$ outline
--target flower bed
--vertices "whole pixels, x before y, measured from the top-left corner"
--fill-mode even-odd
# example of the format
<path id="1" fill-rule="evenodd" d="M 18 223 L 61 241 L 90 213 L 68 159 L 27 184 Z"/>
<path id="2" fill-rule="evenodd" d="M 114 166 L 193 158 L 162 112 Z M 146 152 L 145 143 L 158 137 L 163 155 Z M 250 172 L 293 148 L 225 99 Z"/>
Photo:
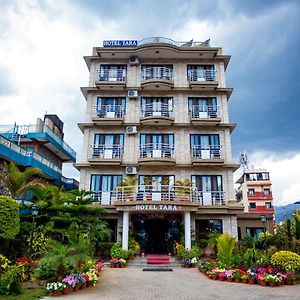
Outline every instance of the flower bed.
<path id="1" fill-rule="evenodd" d="M 248 284 L 259 284 L 262 286 L 268 286 L 272 287 L 279 286 L 285 284 L 289 285 L 294 284 L 295 278 L 294 273 L 290 272 L 282 272 L 275 268 L 269 267 L 263 268 L 254 266 L 245 271 L 244 268 L 227 269 L 219 267 L 217 261 L 209 261 L 204 263 L 199 266 L 199 270 L 211 279 L 216 280 L 241 283 Z"/>

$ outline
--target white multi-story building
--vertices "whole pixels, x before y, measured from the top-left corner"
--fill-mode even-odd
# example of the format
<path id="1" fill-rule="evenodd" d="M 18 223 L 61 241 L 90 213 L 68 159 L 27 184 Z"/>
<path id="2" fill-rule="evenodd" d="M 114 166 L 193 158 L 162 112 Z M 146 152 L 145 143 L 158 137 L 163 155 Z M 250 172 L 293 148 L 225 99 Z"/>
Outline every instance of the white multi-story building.
<path id="1" fill-rule="evenodd" d="M 142 245 L 145 252 L 166 252 L 173 240 L 183 238 L 187 249 L 191 248 L 191 240 L 209 227 L 237 236 L 237 214 L 244 210 L 236 202 L 233 181 L 233 172 L 238 166 L 231 158 L 231 133 L 235 126 L 228 119 L 228 101 L 233 89 L 226 87 L 225 72 L 231 56 L 221 54 L 223 49 L 210 46 L 208 42 L 177 42 L 164 38 L 150 38 L 140 41 L 104 41 L 104 47 L 93 47 L 92 56 L 84 57 L 90 73 L 88 87 L 83 87 L 82 91 L 87 103 L 85 119 L 79 126 L 84 135 L 82 158 L 75 166 L 80 169 L 80 188 L 95 191 L 95 201 L 108 210 L 107 216 L 111 224 L 115 224 L 116 240 L 121 241 L 124 249 L 128 247 L 129 230 Z M 127 186 L 120 187 L 125 178 L 129 178 Z"/>

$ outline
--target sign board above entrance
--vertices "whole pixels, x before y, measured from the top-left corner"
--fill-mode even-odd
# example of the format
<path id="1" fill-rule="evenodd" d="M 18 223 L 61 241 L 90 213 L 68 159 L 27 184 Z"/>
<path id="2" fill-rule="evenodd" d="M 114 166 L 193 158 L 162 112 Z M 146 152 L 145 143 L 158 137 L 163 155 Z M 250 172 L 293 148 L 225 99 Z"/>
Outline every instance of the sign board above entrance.
<path id="1" fill-rule="evenodd" d="M 178 210 L 176 205 L 158 205 L 154 204 L 146 205 L 140 204 L 142 205 L 137 205 L 135 206 L 135 210 L 139 210 L 141 211 L 148 210 L 152 210 L 169 211 L 176 211 Z"/>
<path id="2" fill-rule="evenodd" d="M 138 41 L 136 40 L 104 40 L 103 43 L 103 47 L 136 47 L 138 45 Z"/>

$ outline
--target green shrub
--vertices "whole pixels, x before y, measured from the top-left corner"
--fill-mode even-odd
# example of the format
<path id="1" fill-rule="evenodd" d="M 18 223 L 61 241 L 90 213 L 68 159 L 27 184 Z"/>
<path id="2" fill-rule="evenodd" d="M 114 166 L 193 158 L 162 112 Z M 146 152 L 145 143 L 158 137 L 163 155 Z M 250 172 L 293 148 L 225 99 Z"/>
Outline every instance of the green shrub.
<path id="1" fill-rule="evenodd" d="M 200 256 L 201 252 L 198 246 L 195 245 L 191 247 L 191 249 L 188 254 L 189 258 L 197 258 L 197 260 Z"/>
<path id="2" fill-rule="evenodd" d="M 5 196 L 0 196 L 0 217 L 1 215 L 0 222 L 0 238 L 9 239 L 14 239 L 15 237 L 18 233 L 20 228 L 19 207 L 18 203 L 16 201 L 9 197 Z"/>
<path id="3" fill-rule="evenodd" d="M 57 261 L 55 257 L 44 257 L 39 261 L 37 269 L 35 270 L 35 274 L 37 278 L 42 279 L 48 279 L 56 276 L 57 271 L 59 266 L 59 264 L 58 259 Z"/>
<path id="4" fill-rule="evenodd" d="M 25 271 L 24 273 L 24 267 L 20 265 L 15 265 L 10 267 L 2 274 L 2 275 L 0 279 L 0 294 L 6 294 L 4 295 L 15 294 L 21 294 L 22 290 L 20 282 L 24 281 L 25 276 L 24 278 Z"/>
<path id="5" fill-rule="evenodd" d="M 122 252 L 121 243 L 117 242 L 118 243 L 114 243 L 111 249 L 110 253 L 112 258 L 122 258 Z"/>
<path id="6" fill-rule="evenodd" d="M 294 272 L 300 269 L 300 255 L 297 254 L 290 251 L 279 251 L 272 255 L 271 260 L 271 264 L 274 266 L 287 272 L 290 271 L 290 272 Z"/>

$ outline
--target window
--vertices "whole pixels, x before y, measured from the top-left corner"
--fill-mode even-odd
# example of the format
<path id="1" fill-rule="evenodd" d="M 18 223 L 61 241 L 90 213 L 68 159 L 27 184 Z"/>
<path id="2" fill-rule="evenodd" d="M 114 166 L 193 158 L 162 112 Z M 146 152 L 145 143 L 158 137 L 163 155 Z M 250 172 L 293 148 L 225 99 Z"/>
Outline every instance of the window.
<path id="1" fill-rule="evenodd" d="M 205 159 L 216 159 L 220 158 L 220 144 L 219 135 L 215 134 L 207 135 L 201 135 L 191 134 L 190 137 L 191 151 L 192 155 L 194 158 Z"/>
<path id="2" fill-rule="evenodd" d="M 256 203 L 249 203 L 249 209 L 251 210 L 252 209 L 256 209 Z"/>
<path id="3" fill-rule="evenodd" d="M 97 112 L 97 116 L 101 118 L 119 118 L 123 117 L 125 110 L 126 98 L 116 97 L 98 97 L 97 100 L 96 110 Z"/>
<path id="4" fill-rule="evenodd" d="M 142 68 L 142 80 L 155 79 L 173 80 L 173 66 L 171 65 L 143 65 Z"/>
<path id="5" fill-rule="evenodd" d="M 102 81 L 125 81 L 126 75 L 127 66 L 125 65 L 100 65 L 99 76 L 99 80 Z"/>
<path id="6" fill-rule="evenodd" d="M 187 68 L 187 76 L 188 80 L 193 81 L 214 81 L 215 79 L 215 69 L 214 65 L 188 65 Z"/>
<path id="7" fill-rule="evenodd" d="M 93 150 L 93 157 L 98 157 L 106 159 L 111 159 L 116 158 L 120 159 L 123 152 L 124 136 L 123 134 L 95 134 L 94 139 L 94 144 L 92 148 Z"/>
<path id="8" fill-rule="evenodd" d="M 215 98 L 199 98 L 189 97 L 188 99 L 189 113 L 192 118 L 217 118 L 217 99 Z"/>
<path id="9" fill-rule="evenodd" d="M 265 208 L 268 209 L 272 209 L 272 202 L 266 202 L 265 204 Z"/>
<path id="10" fill-rule="evenodd" d="M 207 234 L 215 230 L 222 234 L 223 232 L 223 227 L 222 220 L 218 219 L 207 219 L 199 220 L 201 219 L 197 219 L 195 220 L 196 230 L 196 239 L 201 239 L 207 237 Z"/>
<path id="11" fill-rule="evenodd" d="M 263 188 L 263 192 L 265 196 L 267 196 L 271 195 L 271 190 L 268 188 L 264 189 Z"/>
<path id="12" fill-rule="evenodd" d="M 173 110 L 173 98 L 161 97 L 142 97 L 141 100 L 141 107 L 142 117 L 162 116 L 169 117 L 170 117 Z"/>
<path id="13" fill-rule="evenodd" d="M 246 234 L 251 235 L 253 237 L 258 237 L 259 233 L 263 232 L 264 230 L 264 228 L 260 227 L 246 227 Z"/>
<path id="14" fill-rule="evenodd" d="M 246 175 L 246 180 L 250 181 L 265 180 L 269 180 L 269 173 L 249 173 L 247 174 Z"/>
<path id="15" fill-rule="evenodd" d="M 255 189 L 248 189 L 248 195 L 255 195 L 256 194 Z"/>
<path id="16" fill-rule="evenodd" d="M 174 135 L 172 134 L 141 134 L 140 137 L 140 156 L 141 158 L 150 157 L 171 157 L 173 156 L 174 148 Z"/>
<path id="17" fill-rule="evenodd" d="M 139 178 L 139 186 L 150 186 L 150 189 L 153 191 L 163 191 L 165 187 L 167 191 L 170 189 L 169 187 L 174 185 L 175 181 L 175 176 L 171 175 L 153 175 L 155 176 L 149 175 L 140 175 Z"/>

